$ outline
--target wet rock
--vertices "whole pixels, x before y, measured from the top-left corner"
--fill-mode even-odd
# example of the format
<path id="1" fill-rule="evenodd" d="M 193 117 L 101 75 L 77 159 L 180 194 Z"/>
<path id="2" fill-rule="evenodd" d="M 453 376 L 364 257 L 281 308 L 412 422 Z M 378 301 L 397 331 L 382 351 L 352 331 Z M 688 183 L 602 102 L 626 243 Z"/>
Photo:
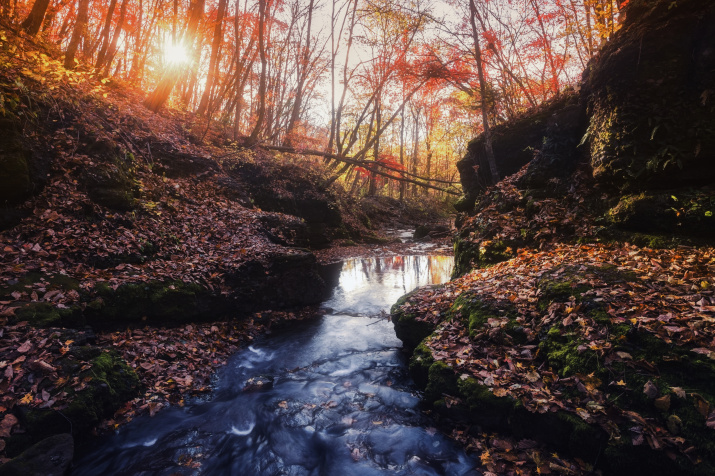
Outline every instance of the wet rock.
<path id="1" fill-rule="evenodd" d="M 429 225 L 419 225 L 415 230 L 413 236 L 413 240 L 417 241 L 425 239 L 427 237 L 432 238 L 436 238 L 445 237 L 449 235 L 451 231 L 449 226 L 443 225 L 436 225 L 433 224 Z"/>
<path id="2" fill-rule="evenodd" d="M 72 460 L 74 452 L 74 441 L 71 435 L 67 433 L 63 433 L 49 437 L 37 443 L 12 460 L 0 467 L 0 476 L 61 476 L 65 474 Z"/>
<path id="3" fill-rule="evenodd" d="M 255 377 L 249 378 L 245 383 L 242 391 L 247 392 L 262 390 L 267 390 L 273 387 L 274 378 L 271 376 L 260 375 Z"/>

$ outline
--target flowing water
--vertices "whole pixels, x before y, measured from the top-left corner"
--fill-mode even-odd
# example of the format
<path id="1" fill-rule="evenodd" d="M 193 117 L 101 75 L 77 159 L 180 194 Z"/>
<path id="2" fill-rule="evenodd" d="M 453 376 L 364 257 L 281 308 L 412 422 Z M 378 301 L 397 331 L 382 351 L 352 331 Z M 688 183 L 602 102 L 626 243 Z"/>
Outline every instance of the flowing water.
<path id="1" fill-rule="evenodd" d="M 399 296 L 419 286 L 448 281 L 452 266 L 451 256 L 407 256 L 348 260 L 339 269 L 339 280 L 332 297 L 324 305 L 326 314 L 314 322 L 303 324 L 266 338 L 233 356 L 217 377 L 216 389 L 210 399 L 162 411 L 152 418 L 142 416 L 98 444 L 75 464 L 72 475 L 156 474 L 356 476 L 377 475 L 477 475 L 477 463 L 432 426 L 430 420 L 418 410 L 419 397 L 407 374 L 405 358 L 386 313 Z"/>

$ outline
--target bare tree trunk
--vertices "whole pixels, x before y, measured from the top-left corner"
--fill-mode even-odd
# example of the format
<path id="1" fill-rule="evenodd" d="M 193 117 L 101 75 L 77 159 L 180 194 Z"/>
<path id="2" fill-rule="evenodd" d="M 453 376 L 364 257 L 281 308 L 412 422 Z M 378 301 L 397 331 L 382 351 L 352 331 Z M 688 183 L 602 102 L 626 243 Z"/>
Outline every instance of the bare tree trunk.
<path id="1" fill-rule="evenodd" d="M 378 94 L 375 98 L 375 115 L 376 131 L 377 131 L 373 146 L 373 158 L 376 163 L 379 161 L 379 155 L 380 139 L 379 132 L 381 128 L 381 109 L 380 98 Z M 369 186 L 368 195 L 372 196 L 376 195 L 377 191 L 377 185 L 376 181 L 377 177 L 372 173 L 369 177 Z"/>
<path id="2" fill-rule="evenodd" d="M 215 27 L 208 72 L 204 91 L 197 110 L 197 114 L 204 114 L 208 109 L 210 97 L 218 71 L 218 63 L 219 53 L 223 38 L 223 32 L 222 25 L 227 5 L 227 0 L 219 0 L 216 23 Z"/>
<path id="3" fill-rule="evenodd" d="M 64 67 L 67 69 L 74 69 L 75 65 L 75 55 L 80 41 L 85 34 L 88 20 L 88 11 L 90 0 L 79 0 L 77 18 L 64 60 Z"/>
<path id="4" fill-rule="evenodd" d="M 104 60 L 104 65 L 98 63 L 97 67 L 98 69 L 104 66 L 103 76 L 108 76 L 111 64 L 115 57 L 118 40 L 124 26 L 126 15 L 126 11 L 128 0 L 123 0 L 120 9 L 119 17 L 115 31 L 105 57 Z"/>
<path id="5" fill-rule="evenodd" d="M 100 43 L 100 49 L 96 61 L 95 68 L 99 68 L 103 63 L 106 52 L 109 45 L 109 38 L 113 13 L 116 7 L 116 0 L 111 0 L 107 12 L 104 25 L 99 39 Z"/>
<path id="6" fill-rule="evenodd" d="M 50 0 L 36 0 L 29 15 L 21 24 L 21 28 L 26 31 L 29 35 L 33 36 L 37 34 L 42 26 L 44 17 L 49 5 Z"/>
<path id="7" fill-rule="evenodd" d="M 265 30 L 266 8 L 266 0 L 259 0 L 258 44 L 259 54 L 261 65 L 261 70 L 259 84 L 258 98 L 259 102 L 258 109 L 257 120 L 252 132 L 247 142 L 251 145 L 256 143 L 265 117 L 267 63 L 265 47 Z"/>
<path id="8" fill-rule="evenodd" d="M 286 136 L 285 145 L 291 146 L 293 131 L 299 118 L 303 97 L 303 90 L 307 76 L 309 72 L 310 56 L 310 39 L 314 4 L 314 0 L 309 0 L 307 25 L 306 42 L 303 56 L 298 69 L 298 84 L 296 90 L 295 98 L 291 115 L 286 131 Z"/>
<path id="9" fill-rule="evenodd" d="M 404 144 L 404 137 L 405 121 L 404 108 L 401 114 L 400 139 L 400 165 L 405 169 Z M 400 184 L 400 190 L 399 199 L 401 202 L 404 200 L 405 190 L 405 186 L 406 186 L 405 182 L 401 181 Z"/>
<path id="10" fill-rule="evenodd" d="M 470 12 L 470 20 L 474 42 L 476 63 L 477 63 L 478 77 L 480 85 L 481 103 L 481 107 L 485 141 L 485 151 L 490 169 L 492 181 L 495 184 L 499 182 L 499 175 L 493 150 L 490 126 L 488 121 L 486 91 L 486 83 L 483 68 L 480 44 L 479 33 L 477 29 L 475 20 L 477 12 L 474 0 L 469 0 Z"/>

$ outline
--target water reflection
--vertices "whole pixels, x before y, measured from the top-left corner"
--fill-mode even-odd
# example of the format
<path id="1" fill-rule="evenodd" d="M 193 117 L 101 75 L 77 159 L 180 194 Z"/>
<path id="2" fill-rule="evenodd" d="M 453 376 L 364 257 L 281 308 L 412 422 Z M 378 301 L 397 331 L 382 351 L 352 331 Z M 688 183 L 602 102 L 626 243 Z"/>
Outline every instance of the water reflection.
<path id="1" fill-rule="evenodd" d="M 418 408 L 419 400 L 406 374 L 404 358 L 390 322 L 381 314 L 401 295 L 417 286 L 446 281 L 451 273 L 451 257 L 409 256 L 345 261 L 334 293 L 325 305 L 330 311 L 320 320 L 269 338 L 235 355 L 220 374 L 217 388 L 210 401 L 163 411 L 153 418 L 141 417 L 81 459 L 73 471 L 74 475 L 105 474 L 194 474 L 344 476 L 385 475 L 474 475 L 476 463 L 433 428 Z"/>

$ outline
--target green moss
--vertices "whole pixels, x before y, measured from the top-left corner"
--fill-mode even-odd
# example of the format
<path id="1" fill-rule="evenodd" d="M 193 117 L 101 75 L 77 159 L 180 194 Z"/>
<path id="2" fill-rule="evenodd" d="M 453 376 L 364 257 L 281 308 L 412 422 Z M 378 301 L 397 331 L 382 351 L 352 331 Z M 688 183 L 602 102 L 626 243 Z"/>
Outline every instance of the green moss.
<path id="1" fill-rule="evenodd" d="M 393 323 L 397 337 L 402 341 L 405 348 L 410 351 L 418 346 L 422 340 L 431 334 L 434 330 L 434 325 L 429 322 L 416 320 L 417 315 L 412 312 L 400 309 L 406 302 L 420 290 L 418 289 L 401 297 L 391 308 L 391 319 Z"/>
<path id="2" fill-rule="evenodd" d="M 414 350 L 409 362 L 409 371 L 412 378 L 419 387 L 424 389 L 427 385 L 429 380 L 429 369 L 434 362 L 434 359 L 430 350 L 424 343 L 420 343 Z"/>
<path id="3" fill-rule="evenodd" d="M 501 240 L 490 241 L 482 242 L 480 246 L 480 267 L 482 267 L 511 259 L 515 256 L 515 251 L 509 244 Z"/>
<path id="4" fill-rule="evenodd" d="M 144 283 L 123 284 L 114 290 L 107 283 L 101 282 L 96 284 L 95 291 L 97 298 L 88 305 L 85 312 L 92 323 L 100 325 L 109 325 L 123 323 L 140 322 L 148 320 L 172 323 L 189 322 L 216 315 L 218 303 L 209 290 L 197 284 L 178 281 L 167 282 L 152 281 Z"/>
<path id="5" fill-rule="evenodd" d="M 596 353 L 588 348 L 588 344 L 579 338 L 578 334 L 566 330 L 562 330 L 557 327 L 552 327 L 541 341 L 539 345 L 540 352 L 545 356 L 548 364 L 562 377 L 567 377 L 576 374 L 588 374 L 593 373 L 599 378 L 605 378 L 605 370 Z"/>
<path id="6" fill-rule="evenodd" d="M 27 321 L 32 327 L 50 327 L 63 326 L 67 327 L 75 325 L 79 325 L 83 323 L 80 307 L 74 306 L 67 308 L 58 308 L 54 304 L 45 302 L 32 302 L 17 308 L 13 317 L 12 322 L 16 322 Z"/>
<path id="7" fill-rule="evenodd" d="M 452 395 L 458 395 L 457 379 L 455 373 L 448 365 L 441 361 L 434 361 L 429 368 L 428 373 L 428 382 L 425 391 L 425 397 L 429 402 L 436 403 L 443 399 L 443 394 Z"/>
<path id="8" fill-rule="evenodd" d="M 90 361 L 91 367 L 77 375 L 80 382 L 85 382 L 86 386 L 78 391 L 68 385 L 65 389 L 68 394 L 69 405 L 60 412 L 47 409 L 27 409 L 21 416 L 21 421 L 27 433 L 21 442 L 13 442 L 14 451 L 22 450 L 22 444 L 26 446 L 50 436 L 61 433 L 72 433 L 75 438 L 82 440 L 91 436 L 90 430 L 106 418 L 110 417 L 126 402 L 139 395 L 141 388 L 139 377 L 126 363 L 117 352 L 113 351 L 102 352 Z M 90 355 L 96 352 L 87 350 L 85 354 Z"/>
<path id="9" fill-rule="evenodd" d="M 475 198 L 471 196 L 463 195 L 453 204 L 454 209 L 460 212 L 465 212 L 469 213 L 469 212 L 473 211 L 475 200 Z"/>
<path id="10" fill-rule="evenodd" d="M 480 255 L 479 244 L 464 238 L 456 237 L 454 244 L 454 252 L 455 262 L 452 275 L 452 279 L 455 279 L 469 272 L 477 265 Z"/>

